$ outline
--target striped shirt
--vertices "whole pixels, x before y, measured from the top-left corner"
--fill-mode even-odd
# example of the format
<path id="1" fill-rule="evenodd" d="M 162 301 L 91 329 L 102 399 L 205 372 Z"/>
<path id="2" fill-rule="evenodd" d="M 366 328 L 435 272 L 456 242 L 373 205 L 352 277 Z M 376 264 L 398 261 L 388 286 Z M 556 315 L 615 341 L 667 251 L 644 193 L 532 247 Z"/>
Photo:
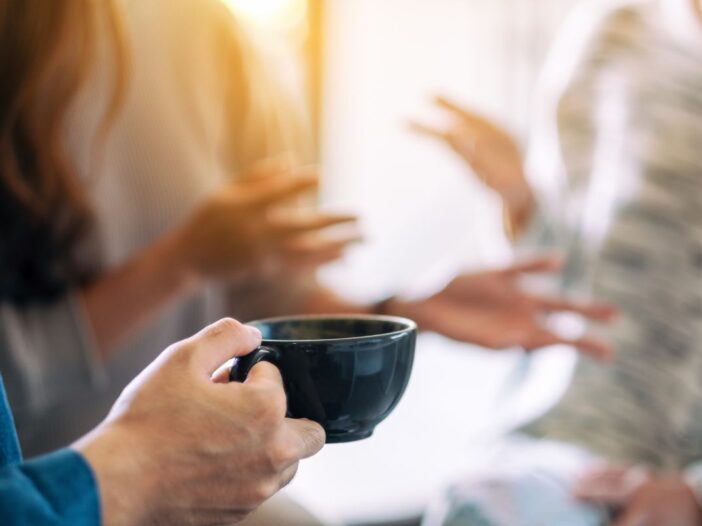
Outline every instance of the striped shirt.
<path id="1" fill-rule="evenodd" d="M 685 470 L 702 460 L 702 25 L 690 0 L 621 2 L 599 13 L 591 5 L 578 13 L 566 27 L 545 74 L 545 100 L 558 101 L 544 109 L 544 124 L 537 128 L 531 170 L 550 170 L 554 191 L 544 200 L 550 238 L 570 250 L 570 283 L 620 308 L 622 318 L 612 327 L 600 329 L 616 348 L 615 364 L 604 365 L 585 359 L 579 361 L 570 388 L 552 411 L 528 429 L 536 435 L 576 443 L 614 461 L 646 463 L 661 469 Z M 587 32 L 579 30 L 588 19 Z"/>

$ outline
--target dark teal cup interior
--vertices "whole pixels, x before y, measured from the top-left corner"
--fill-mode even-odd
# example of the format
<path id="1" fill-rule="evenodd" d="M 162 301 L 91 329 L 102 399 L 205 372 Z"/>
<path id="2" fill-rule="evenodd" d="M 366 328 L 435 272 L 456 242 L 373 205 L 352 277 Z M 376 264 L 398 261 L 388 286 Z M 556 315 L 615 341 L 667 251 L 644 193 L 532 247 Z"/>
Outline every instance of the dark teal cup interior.
<path id="1" fill-rule="evenodd" d="M 244 381 L 250 369 L 261 360 L 271 362 L 280 369 L 287 396 L 289 417 L 311 419 L 321 424 L 327 433 L 327 443 L 351 442 L 371 436 L 376 426 L 388 416 L 399 402 L 407 386 L 412 369 L 416 339 L 416 324 L 410 320 L 398 317 L 342 315 L 338 316 L 305 316 L 276 318 L 251 322 L 263 335 L 262 345 L 252 353 L 236 360 L 229 376 L 234 381 Z"/>

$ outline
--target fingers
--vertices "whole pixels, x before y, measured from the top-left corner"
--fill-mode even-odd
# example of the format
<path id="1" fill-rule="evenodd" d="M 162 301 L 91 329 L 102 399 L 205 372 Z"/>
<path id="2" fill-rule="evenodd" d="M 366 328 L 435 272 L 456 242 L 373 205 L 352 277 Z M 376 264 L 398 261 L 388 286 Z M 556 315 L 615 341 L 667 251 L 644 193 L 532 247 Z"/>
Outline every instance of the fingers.
<path id="1" fill-rule="evenodd" d="M 447 132 L 437 127 L 425 124 L 417 121 L 412 120 L 408 122 L 408 126 L 410 130 L 419 134 L 431 137 L 442 140 L 448 140 L 448 136 Z"/>
<path id="2" fill-rule="evenodd" d="M 443 96 L 438 96 L 434 99 L 437 105 L 460 118 L 463 123 L 470 127 L 481 127 L 488 126 L 491 124 L 485 118 L 459 105 L 455 102 Z"/>
<path id="3" fill-rule="evenodd" d="M 325 444 L 326 436 L 324 430 L 318 423 L 305 419 L 286 419 L 286 425 L 290 442 L 296 446 L 296 457 L 299 459 L 309 458 L 319 452 Z"/>
<path id="4" fill-rule="evenodd" d="M 231 363 L 227 362 L 221 366 L 215 371 L 211 377 L 212 382 L 216 383 L 225 384 L 230 382 Z"/>
<path id="5" fill-rule="evenodd" d="M 278 368 L 272 364 L 267 362 L 260 362 L 253 367 L 249 372 L 244 384 L 248 386 L 253 386 L 268 389 L 283 390 L 283 384 L 281 374 Z"/>
<path id="6" fill-rule="evenodd" d="M 616 479 L 588 479 L 580 481 L 574 490 L 574 496 L 581 501 L 597 504 L 601 504 L 611 506 L 621 506 L 625 504 L 629 497 L 629 493 L 620 480 Z"/>
<path id="7" fill-rule="evenodd" d="M 618 312 L 616 308 L 608 304 L 598 302 L 580 303 L 561 298 L 553 298 L 537 296 L 530 296 L 538 309 L 548 312 L 570 312 L 578 314 L 591 320 L 603 322 L 612 322 L 616 317 Z"/>
<path id="8" fill-rule="evenodd" d="M 261 179 L 256 179 L 247 185 L 248 201 L 252 207 L 267 207 L 292 198 L 317 187 L 319 182 L 319 178 L 315 172 L 309 171 L 308 172 L 291 175 L 287 173 Z"/>
<path id="9" fill-rule="evenodd" d="M 523 274 L 548 273 L 552 273 L 561 271 L 563 267 L 563 258 L 557 255 L 547 255 L 523 261 L 512 265 L 500 271 L 505 276 L 515 278 Z"/>
<path id="10" fill-rule="evenodd" d="M 586 336 L 580 338 L 568 341 L 569 344 L 574 346 L 579 352 L 596 360 L 602 362 L 609 362 L 613 360 L 614 356 L 614 350 L 611 345 L 599 339 Z"/>
<path id="11" fill-rule="evenodd" d="M 631 506 L 624 509 L 621 514 L 612 524 L 612 526 L 647 526 L 649 523 L 648 513 L 644 510 L 636 506 Z"/>
<path id="12" fill-rule="evenodd" d="M 332 239 L 317 237 L 306 239 L 297 239 L 286 243 L 282 248 L 283 258 L 290 267 L 301 268 L 307 268 L 322 265 L 338 259 L 342 257 L 345 250 L 351 245 L 359 242 L 363 239 L 357 235 L 353 234 L 342 238 Z"/>
<path id="13" fill-rule="evenodd" d="M 280 478 L 279 486 L 280 490 L 284 488 L 291 483 L 294 478 L 298 470 L 299 466 L 299 462 L 295 462 L 295 463 L 287 468 L 282 474 Z"/>
<path id="14" fill-rule="evenodd" d="M 283 154 L 283 155 L 257 162 L 253 166 L 242 172 L 236 175 L 236 182 L 246 184 L 270 177 L 280 176 L 282 174 L 288 174 L 299 164 L 294 154 Z"/>
<path id="15" fill-rule="evenodd" d="M 649 478 L 649 472 L 644 468 L 640 467 L 624 468 L 620 467 L 604 466 L 593 470 L 587 473 L 577 483 L 573 491 L 575 497 L 584 501 L 615 506 L 623 506 L 631 499 L 634 494 Z"/>
<path id="16" fill-rule="evenodd" d="M 205 328 L 189 340 L 192 345 L 182 347 L 183 352 L 191 352 L 193 361 L 200 370 L 208 378 L 227 361 L 234 357 L 246 355 L 260 345 L 261 339 L 261 333 L 257 329 L 242 324 L 230 318 L 225 318 Z"/>
<path id="17" fill-rule="evenodd" d="M 353 215 L 337 214 L 320 214 L 316 213 L 305 217 L 289 217 L 282 219 L 271 219 L 274 235 L 281 237 L 285 237 L 297 234 L 302 234 L 324 229 L 335 226 L 354 223 L 357 221 L 357 217 Z"/>
<path id="18" fill-rule="evenodd" d="M 565 337 L 544 329 L 534 331 L 529 340 L 529 344 L 525 347 L 529 350 L 537 349 L 543 347 L 560 344 L 573 346 L 581 353 L 602 362 L 610 361 L 613 357 L 614 353 L 610 345 L 597 339 L 589 337 L 583 337 L 575 339 Z"/>

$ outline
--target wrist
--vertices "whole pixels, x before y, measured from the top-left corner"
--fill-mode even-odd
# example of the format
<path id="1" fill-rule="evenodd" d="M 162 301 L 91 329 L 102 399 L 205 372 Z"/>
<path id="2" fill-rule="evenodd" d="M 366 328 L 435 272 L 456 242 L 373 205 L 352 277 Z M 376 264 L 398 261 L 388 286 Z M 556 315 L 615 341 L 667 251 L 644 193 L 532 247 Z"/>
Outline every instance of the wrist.
<path id="1" fill-rule="evenodd" d="M 420 306 L 421 302 L 403 300 L 393 296 L 375 304 L 376 308 L 373 312 L 375 314 L 387 315 L 403 317 L 415 321 L 420 329 L 422 325 L 422 318 Z"/>
<path id="2" fill-rule="evenodd" d="M 532 190 L 526 179 L 522 176 L 519 182 L 515 183 L 508 188 L 503 190 L 500 194 L 504 205 L 514 215 L 526 215 L 532 211 L 535 205 L 535 198 Z"/>
<path id="3" fill-rule="evenodd" d="M 173 289 L 187 293 L 195 291 L 203 287 L 207 280 L 205 276 L 201 274 L 189 254 L 189 248 L 184 236 L 181 231 L 176 231 L 160 240 L 153 248 L 151 256 L 154 263 L 162 272 L 163 277 Z"/>
<path id="4" fill-rule="evenodd" d="M 155 505 L 158 494 L 150 478 L 151 471 L 146 464 L 147 460 L 139 455 L 139 444 L 135 444 L 130 434 L 123 431 L 119 425 L 104 423 L 74 444 L 72 448 L 81 454 L 92 470 L 97 484 L 103 526 L 128 526 L 147 523 L 149 516 L 147 507 Z"/>
<path id="5" fill-rule="evenodd" d="M 390 296 L 373 304 L 372 304 L 369 310 L 371 314 L 380 315 L 394 315 L 391 309 L 393 304 L 396 300 L 396 296 Z"/>
<path id="6" fill-rule="evenodd" d="M 508 192 L 503 192 L 501 195 L 503 204 L 505 225 L 508 234 L 512 237 L 520 232 L 529 221 L 536 207 L 536 198 L 525 180 L 523 187 L 513 189 Z"/>

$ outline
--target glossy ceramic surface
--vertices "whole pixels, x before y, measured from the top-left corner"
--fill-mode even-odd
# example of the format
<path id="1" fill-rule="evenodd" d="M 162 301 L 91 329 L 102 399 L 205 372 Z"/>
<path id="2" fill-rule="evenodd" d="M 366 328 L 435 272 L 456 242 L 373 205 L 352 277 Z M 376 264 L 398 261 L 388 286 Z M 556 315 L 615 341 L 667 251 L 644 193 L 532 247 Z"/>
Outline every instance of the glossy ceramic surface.
<path id="1" fill-rule="evenodd" d="M 280 367 L 288 399 L 288 414 L 294 418 L 307 418 L 319 422 L 326 430 L 328 443 L 353 441 L 369 437 L 377 424 L 387 417 L 402 397 L 410 377 L 415 351 L 416 325 L 409 319 L 385 316 L 306 316 L 269 319 L 249 323 L 261 330 L 263 337 L 262 346 L 251 354 L 238 360 L 232 369 L 230 377 L 235 381 L 243 381 L 251 367 L 260 361 L 270 361 Z"/>

